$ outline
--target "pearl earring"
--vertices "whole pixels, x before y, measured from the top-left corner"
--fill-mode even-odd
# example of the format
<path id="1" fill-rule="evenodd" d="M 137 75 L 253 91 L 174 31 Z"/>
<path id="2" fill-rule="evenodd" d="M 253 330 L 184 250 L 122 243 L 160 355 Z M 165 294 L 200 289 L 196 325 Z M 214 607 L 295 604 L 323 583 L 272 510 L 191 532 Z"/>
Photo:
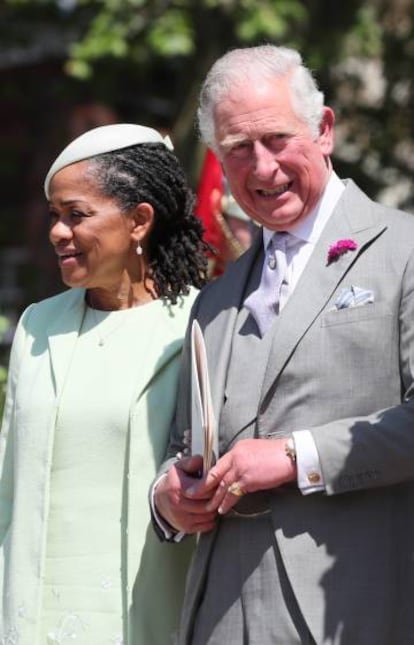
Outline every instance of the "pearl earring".
<path id="1" fill-rule="evenodd" d="M 143 254 L 143 250 L 141 244 L 138 242 L 136 250 L 136 254 L 139 256 L 141 256 Z"/>

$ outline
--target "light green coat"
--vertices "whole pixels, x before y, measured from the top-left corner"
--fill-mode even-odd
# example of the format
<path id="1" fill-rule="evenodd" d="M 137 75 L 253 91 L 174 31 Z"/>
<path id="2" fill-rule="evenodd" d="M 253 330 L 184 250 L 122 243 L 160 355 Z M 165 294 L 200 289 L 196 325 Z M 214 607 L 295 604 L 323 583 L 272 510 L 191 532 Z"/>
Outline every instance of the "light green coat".
<path id="1" fill-rule="evenodd" d="M 0 441 L 0 587 L 2 606 L 0 617 L 0 643 L 7 645 L 40 645 L 38 636 L 43 570 L 47 529 L 50 469 L 55 426 L 61 393 L 84 314 L 84 289 L 72 289 L 28 308 L 18 323 L 10 358 L 8 387 Z M 134 401 L 130 409 L 125 462 L 122 525 L 122 575 L 124 635 L 124 645 L 167 645 L 172 642 L 171 633 L 176 625 L 181 604 L 185 573 L 192 550 L 191 541 L 178 546 L 160 543 L 151 529 L 148 505 L 148 489 L 163 458 L 168 440 L 168 432 L 175 403 L 179 357 L 190 308 L 195 296 L 194 290 L 176 306 L 158 309 L 157 316 L 148 316 L 144 324 L 148 329 L 137 329 L 135 342 L 145 339 Z"/>

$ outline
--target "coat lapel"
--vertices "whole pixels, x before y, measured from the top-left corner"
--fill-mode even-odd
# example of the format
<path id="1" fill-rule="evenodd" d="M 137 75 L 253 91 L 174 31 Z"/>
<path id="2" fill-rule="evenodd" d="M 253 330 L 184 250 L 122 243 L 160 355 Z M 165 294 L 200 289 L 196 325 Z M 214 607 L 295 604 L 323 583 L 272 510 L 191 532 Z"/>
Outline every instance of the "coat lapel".
<path id="1" fill-rule="evenodd" d="M 135 395 L 132 401 L 132 406 L 138 400 L 150 381 L 155 378 L 158 372 L 182 350 L 183 339 L 192 304 L 197 293 L 195 289 L 187 296 L 182 298 L 176 305 L 172 306 L 165 303 L 159 308 L 157 308 L 154 316 L 149 315 L 143 318 L 137 331 L 137 337 L 144 339 L 145 349 L 141 365 L 137 366 Z"/>
<path id="2" fill-rule="evenodd" d="M 46 331 L 48 340 L 55 391 L 57 399 L 60 397 L 76 343 L 83 320 L 85 312 L 85 289 L 73 289 L 68 292 L 68 296 L 61 309 L 50 323 Z"/>
<path id="3" fill-rule="evenodd" d="M 201 299 L 199 309 L 195 311 L 195 315 L 203 331 L 205 337 L 213 406 L 217 420 L 221 411 L 232 345 L 233 336 L 239 310 L 243 302 L 245 289 L 253 266 L 258 256 L 263 250 L 262 234 L 258 234 L 252 245 L 234 264 L 230 265 L 224 274 L 214 284 L 210 285 L 214 290 L 216 286 L 214 302 L 212 298 Z M 207 301 L 207 306 L 203 307 L 203 301 Z"/>
<path id="4" fill-rule="evenodd" d="M 137 387 L 136 392 L 137 398 L 150 379 L 179 351 L 182 343 L 182 332 L 184 321 L 188 317 L 190 308 L 195 296 L 195 289 L 190 296 L 183 298 L 181 302 L 172 308 L 167 305 L 156 312 L 160 314 L 155 319 L 149 316 L 143 320 L 143 327 L 137 330 L 137 335 L 146 339 L 146 349 L 145 358 L 137 371 Z M 49 325 L 46 332 L 48 339 L 56 395 L 58 399 L 62 390 L 85 313 L 85 291 L 81 289 L 72 289 L 63 307 Z"/>
<path id="5" fill-rule="evenodd" d="M 374 221 L 371 210 L 371 201 L 350 181 L 345 191 L 323 232 L 292 296 L 281 313 L 273 328 L 274 338 L 263 384 L 261 410 L 265 409 L 276 385 L 278 377 L 303 336 L 317 317 L 325 307 L 338 285 L 369 244 L 385 230 L 385 226 Z M 339 240 L 351 238 L 357 243 L 357 249 L 346 253 L 328 265 L 327 258 L 329 246 Z M 284 340 L 279 343 L 279 338 Z"/>

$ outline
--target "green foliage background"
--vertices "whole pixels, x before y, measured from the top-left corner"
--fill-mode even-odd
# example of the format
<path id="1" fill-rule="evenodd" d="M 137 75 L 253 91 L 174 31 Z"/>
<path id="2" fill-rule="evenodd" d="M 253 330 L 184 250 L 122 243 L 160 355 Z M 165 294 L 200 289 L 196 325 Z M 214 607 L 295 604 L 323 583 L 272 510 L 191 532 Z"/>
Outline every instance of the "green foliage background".
<path id="1" fill-rule="evenodd" d="M 299 47 L 307 64 L 311 66 L 337 116 L 337 138 L 333 164 L 341 177 L 351 176 L 371 197 L 414 212 L 414 93 L 413 89 L 414 49 L 414 0 L 193 0 L 3 0 L 0 8 L 0 175 L 2 183 L 2 216 L 0 220 L 0 248 L 25 248 L 28 259 L 18 275 L 21 296 L 9 310 L 15 319 L 26 304 L 62 289 L 55 262 L 47 243 L 47 219 L 41 185 L 50 162 L 72 136 L 70 125 L 74 108 L 93 103 L 109 107 L 118 120 L 144 123 L 168 130 L 195 189 L 204 152 L 197 140 L 194 119 L 200 85 L 211 63 L 229 48 L 266 42 Z M 10 315 L 5 304 L 0 302 L 0 314 Z"/>
<path id="2" fill-rule="evenodd" d="M 34 48 L 36 41 L 42 41 L 45 48 L 60 37 L 61 49 L 49 47 L 49 57 L 61 60 L 60 92 L 94 96 L 113 104 L 122 115 L 124 109 L 137 120 L 151 118 L 170 128 L 179 151 L 195 183 L 198 167 L 194 162 L 197 148 L 193 124 L 197 95 L 200 83 L 211 63 L 229 47 L 259 43 L 267 41 L 299 47 L 307 61 L 315 70 L 329 101 L 335 108 L 342 125 L 336 155 L 340 168 L 350 172 L 374 197 L 395 186 L 396 181 L 411 182 L 413 174 L 413 86 L 412 75 L 414 52 L 414 0 L 254 0 L 6 0 L 0 11 L 0 37 L 4 48 L 20 45 Z M 370 69 L 380 76 L 384 84 L 381 97 L 371 100 L 366 97 L 374 81 Z M 400 206 L 412 207 L 412 191 L 406 190 L 400 199 Z"/>

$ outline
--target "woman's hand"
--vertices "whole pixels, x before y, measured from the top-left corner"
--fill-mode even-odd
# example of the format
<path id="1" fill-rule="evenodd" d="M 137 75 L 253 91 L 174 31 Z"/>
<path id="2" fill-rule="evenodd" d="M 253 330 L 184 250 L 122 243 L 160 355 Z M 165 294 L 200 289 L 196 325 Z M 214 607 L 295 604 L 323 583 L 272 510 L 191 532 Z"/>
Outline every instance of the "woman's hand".
<path id="1" fill-rule="evenodd" d="M 161 517 L 176 530 L 189 534 L 210 531 L 215 527 L 217 516 L 217 510 L 206 510 L 214 492 L 214 486 L 210 487 L 208 491 L 194 499 L 188 497 L 187 491 L 199 481 L 199 473 L 202 468 L 202 458 L 198 456 L 182 458 L 172 466 L 164 477 L 157 484 L 154 495 L 154 500 L 156 508 Z"/>

